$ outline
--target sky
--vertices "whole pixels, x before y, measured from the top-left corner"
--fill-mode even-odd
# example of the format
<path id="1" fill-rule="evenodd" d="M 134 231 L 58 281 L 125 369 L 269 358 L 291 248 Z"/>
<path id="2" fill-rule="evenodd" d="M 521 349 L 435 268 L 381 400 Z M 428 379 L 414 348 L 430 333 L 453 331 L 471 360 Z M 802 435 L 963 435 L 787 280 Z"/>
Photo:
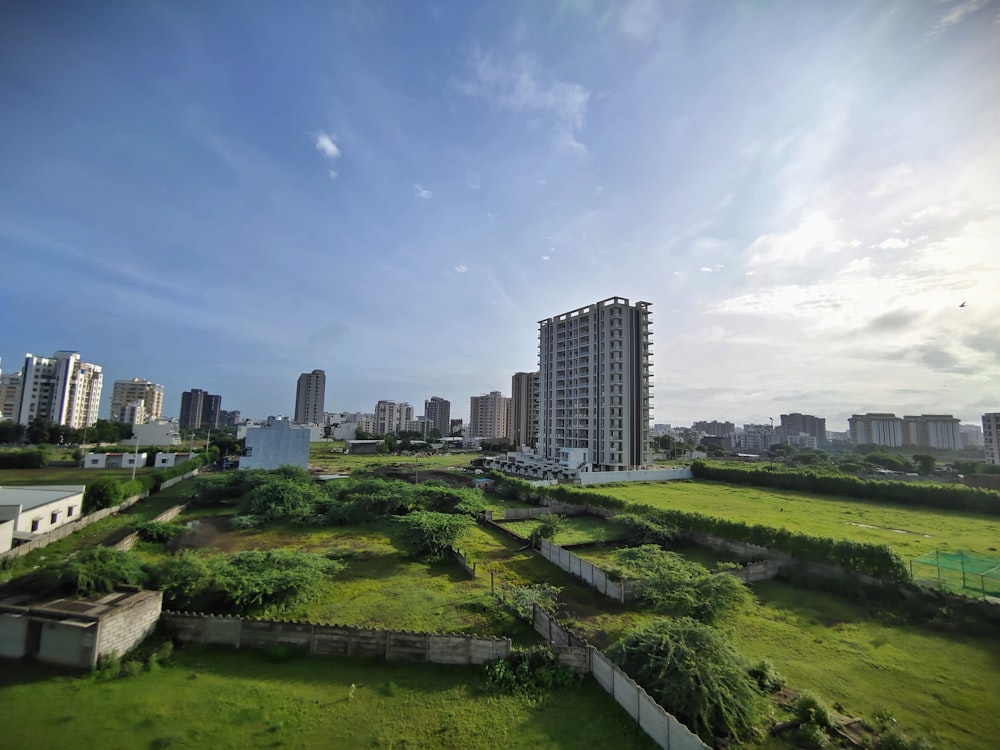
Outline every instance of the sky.
<path id="1" fill-rule="evenodd" d="M 1000 1 L 721 2 L 505 0 L 501 2 L 189 2 L 183 1 L 0 3 L 0 352 L 4 373 L 19 369 L 25 355 L 71 349 L 104 368 L 106 415 L 113 380 L 140 377 L 165 385 L 165 416 L 177 415 L 182 391 L 197 387 L 222 396 L 222 406 L 252 417 L 292 413 L 297 375 L 318 368 L 327 371 L 326 410 L 371 411 L 378 399 L 409 401 L 418 415 L 431 395 L 450 399 L 453 416 L 467 416 L 470 396 L 498 389 L 509 396 L 512 373 L 537 369 L 537 321 L 614 296 L 652 302 L 655 422 L 688 425 L 699 418 L 761 423 L 792 410 L 826 417 L 829 430 L 843 430 L 852 412 L 950 413 L 971 424 L 1000 407 Z"/>

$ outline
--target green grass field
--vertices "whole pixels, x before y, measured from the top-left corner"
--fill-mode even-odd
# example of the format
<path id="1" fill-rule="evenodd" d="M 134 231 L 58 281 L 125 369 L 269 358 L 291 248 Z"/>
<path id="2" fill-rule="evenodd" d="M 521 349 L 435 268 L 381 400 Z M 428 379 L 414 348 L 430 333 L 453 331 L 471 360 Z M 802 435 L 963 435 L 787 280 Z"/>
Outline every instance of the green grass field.
<path id="1" fill-rule="evenodd" d="M 459 468 L 468 467 L 470 460 L 481 456 L 480 451 L 456 452 L 427 456 L 371 455 L 352 455 L 336 452 L 328 443 L 310 443 L 309 465 L 319 467 L 328 473 L 347 474 L 357 470 L 363 470 L 369 467 L 383 467 L 397 465 L 404 470 L 413 470 Z"/>
<path id="2" fill-rule="evenodd" d="M 45 485 L 59 484 L 80 485 L 85 485 L 94 480 L 108 477 L 124 481 L 132 478 L 132 469 L 84 469 L 72 467 L 47 466 L 36 469 L 8 469 L 0 470 L 0 486 L 19 486 L 36 484 Z M 144 467 L 136 470 L 137 476 L 154 473 L 157 469 Z"/>
<path id="3" fill-rule="evenodd" d="M 552 541 L 560 545 L 567 545 L 596 542 L 614 541 L 623 537 L 625 533 L 623 529 L 607 523 L 602 519 L 590 516 L 573 516 L 563 518 L 561 527 Z M 540 522 L 534 519 L 525 521 L 506 522 L 504 526 L 527 540 Z"/>
<path id="4" fill-rule="evenodd" d="M 11 749 L 81 747 L 132 750 L 139 748 L 210 748 L 214 750 L 273 747 L 341 749 L 370 748 L 452 748 L 457 749 L 614 747 L 626 750 L 656 747 L 591 678 L 580 689 L 550 692 L 536 701 L 518 697 L 494 696 L 483 692 L 481 673 L 476 667 L 448 667 L 309 657 L 277 661 L 266 652 L 188 647 L 175 653 L 170 663 L 156 671 L 117 679 L 59 676 L 35 665 L 5 664 L 0 674 L 0 713 L 18 720 L 4 722 L 3 747 Z"/>
<path id="5" fill-rule="evenodd" d="M 997 517 L 846 499 L 701 481 L 693 482 L 648 483 L 601 488 L 597 492 L 656 507 L 689 511 L 717 517 L 777 527 L 820 536 L 889 545 L 906 560 L 939 549 L 953 550 L 964 549 L 990 554 L 1000 549 L 1000 521 Z"/>

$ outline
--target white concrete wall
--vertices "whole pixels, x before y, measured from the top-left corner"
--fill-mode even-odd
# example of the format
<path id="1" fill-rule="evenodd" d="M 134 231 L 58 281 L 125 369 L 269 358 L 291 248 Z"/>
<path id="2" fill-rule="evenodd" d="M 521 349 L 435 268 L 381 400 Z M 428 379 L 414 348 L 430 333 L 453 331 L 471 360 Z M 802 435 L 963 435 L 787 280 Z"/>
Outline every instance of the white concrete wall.
<path id="1" fill-rule="evenodd" d="M 13 519 L 6 519 L 4 520 L 0 520 L 0 553 L 7 551 L 12 547 L 14 524 Z"/>
<path id="2" fill-rule="evenodd" d="M 580 483 L 586 485 L 620 482 L 663 481 L 689 479 L 694 478 L 689 468 L 676 468 L 672 469 L 658 469 L 608 472 L 583 472 L 579 474 Z"/>
<path id="3" fill-rule="evenodd" d="M 310 437 L 310 429 L 292 427 L 287 421 L 276 421 L 272 426 L 248 429 L 246 437 L 246 454 L 240 460 L 240 469 L 263 469 L 272 470 L 284 465 L 298 466 L 302 468 L 308 468 Z"/>
<path id="4" fill-rule="evenodd" d="M 27 510 L 22 509 L 15 522 L 14 532 L 28 534 L 42 534 L 75 520 L 82 515 L 83 491 L 68 496 Z M 36 529 L 32 528 L 34 520 L 39 521 Z"/>

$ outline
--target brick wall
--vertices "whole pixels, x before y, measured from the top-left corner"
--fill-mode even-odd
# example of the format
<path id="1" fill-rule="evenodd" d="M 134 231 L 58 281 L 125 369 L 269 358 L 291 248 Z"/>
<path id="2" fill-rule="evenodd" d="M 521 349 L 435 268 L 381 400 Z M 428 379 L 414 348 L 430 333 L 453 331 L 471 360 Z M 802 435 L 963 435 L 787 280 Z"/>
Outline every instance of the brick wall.
<path id="1" fill-rule="evenodd" d="M 153 632 L 161 616 L 162 604 L 162 591 L 140 591 L 130 597 L 128 601 L 116 606 L 114 611 L 101 619 L 98 631 L 95 659 L 112 653 L 122 655 L 128 652 Z"/>

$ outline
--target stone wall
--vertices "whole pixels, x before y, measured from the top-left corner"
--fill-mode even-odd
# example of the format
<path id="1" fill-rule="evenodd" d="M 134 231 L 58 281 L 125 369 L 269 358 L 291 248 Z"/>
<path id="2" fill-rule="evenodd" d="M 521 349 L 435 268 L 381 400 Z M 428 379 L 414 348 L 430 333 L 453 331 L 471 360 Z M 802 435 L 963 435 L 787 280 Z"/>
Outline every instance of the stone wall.
<path id="1" fill-rule="evenodd" d="M 162 591 L 142 591 L 129 597 L 128 601 L 118 606 L 109 614 L 100 619 L 97 634 L 97 647 L 95 659 L 110 654 L 123 655 L 129 652 L 154 631 L 161 615 L 162 603 Z"/>
<path id="2" fill-rule="evenodd" d="M 181 513 L 188 508 L 189 503 L 186 503 L 173 506 L 152 519 L 152 522 L 167 522 L 172 520 Z M 132 532 L 113 545 L 112 548 L 120 551 L 126 551 L 130 550 L 137 544 L 140 539 L 140 532 Z"/>
<path id="3" fill-rule="evenodd" d="M 511 639 L 459 634 L 443 634 L 375 629 L 301 622 L 280 621 L 186 613 L 164 612 L 161 619 L 165 629 L 182 642 L 253 648 L 287 646 L 313 654 L 393 660 L 398 661 L 466 665 L 483 663 L 508 656 L 511 650 Z"/>

